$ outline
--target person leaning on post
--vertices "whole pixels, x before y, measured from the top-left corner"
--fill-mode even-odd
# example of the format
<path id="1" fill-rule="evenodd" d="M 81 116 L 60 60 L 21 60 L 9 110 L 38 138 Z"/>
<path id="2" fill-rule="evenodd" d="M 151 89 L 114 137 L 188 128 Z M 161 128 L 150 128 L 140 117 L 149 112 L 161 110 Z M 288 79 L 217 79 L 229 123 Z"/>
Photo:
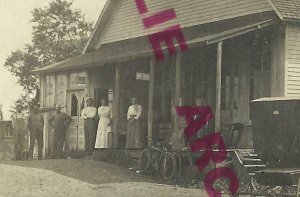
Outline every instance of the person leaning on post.
<path id="1" fill-rule="evenodd" d="M 66 133 L 67 129 L 71 122 L 71 117 L 65 113 L 61 112 L 61 107 L 60 105 L 56 105 L 55 107 L 56 113 L 49 119 L 49 123 L 50 125 L 54 130 L 53 150 L 51 159 L 52 158 L 55 159 L 60 159 L 62 158 L 62 154 L 63 148 L 65 141 L 66 137 Z"/>
<path id="2" fill-rule="evenodd" d="M 89 155 L 90 154 L 91 154 L 94 149 L 95 145 L 97 128 L 97 110 L 94 106 L 93 108 L 93 100 L 91 97 L 87 97 L 86 100 L 87 107 L 85 107 L 82 111 L 81 116 L 83 117 L 84 121 L 84 129 L 85 147 L 85 154 Z"/>
<path id="3" fill-rule="evenodd" d="M 29 155 L 29 159 L 32 159 L 33 157 L 33 152 L 35 141 L 36 140 L 37 140 L 38 146 L 38 158 L 40 161 L 43 157 L 42 148 L 43 150 L 43 134 L 44 122 L 44 118 L 42 114 L 38 112 L 40 105 L 38 104 L 33 104 L 32 111 L 28 117 L 27 120 L 27 127 L 30 132 L 30 140 Z"/>

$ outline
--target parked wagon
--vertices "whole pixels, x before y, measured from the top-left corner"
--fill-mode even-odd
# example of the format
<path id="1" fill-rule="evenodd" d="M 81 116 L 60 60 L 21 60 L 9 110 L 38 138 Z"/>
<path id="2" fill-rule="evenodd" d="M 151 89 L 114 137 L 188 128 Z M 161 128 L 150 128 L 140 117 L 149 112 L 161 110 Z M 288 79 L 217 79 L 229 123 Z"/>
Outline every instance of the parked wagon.
<path id="1" fill-rule="evenodd" d="M 300 98 L 262 98 L 252 101 L 250 104 L 250 115 L 252 123 L 253 138 L 254 152 L 250 154 L 241 156 L 237 150 L 233 157 L 235 170 L 236 170 L 240 180 L 240 194 L 250 194 L 254 196 L 300 196 L 300 120 Z"/>

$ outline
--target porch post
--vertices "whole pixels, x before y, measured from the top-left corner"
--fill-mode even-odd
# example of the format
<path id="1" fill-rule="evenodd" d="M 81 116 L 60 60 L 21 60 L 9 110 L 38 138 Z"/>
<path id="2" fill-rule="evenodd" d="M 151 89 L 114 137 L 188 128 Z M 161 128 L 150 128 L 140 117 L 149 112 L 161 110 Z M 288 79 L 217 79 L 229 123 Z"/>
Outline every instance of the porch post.
<path id="1" fill-rule="evenodd" d="M 221 113 L 221 74 L 222 56 L 222 41 L 218 43 L 217 48 L 217 61 L 216 78 L 216 101 L 215 118 L 215 131 L 218 132 L 220 131 L 221 127 L 221 119 L 220 121 Z"/>
<path id="2" fill-rule="evenodd" d="M 90 79 L 89 72 L 87 69 L 85 72 L 86 78 L 85 93 L 86 98 L 87 97 L 91 96 L 90 93 Z"/>
<path id="3" fill-rule="evenodd" d="M 181 106 L 181 100 L 180 102 L 181 92 L 181 62 L 182 56 L 181 58 L 181 53 L 177 53 L 176 57 L 175 68 L 175 107 L 177 106 Z M 174 117 L 175 115 L 174 122 L 174 133 L 175 131 L 174 138 L 174 145 L 175 149 L 179 147 L 181 138 L 180 131 L 179 118 L 175 112 Z M 176 112 L 176 109 L 175 110 Z"/>
<path id="4" fill-rule="evenodd" d="M 118 148 L 118 128 L 119 118 L 119 114 L 120 92 L 120 88 L 121 82 L 120 78 L 121 76 L 120 65 L 118 64 L 116 65 L 115 74 L 115 87 L 114 94 L 113 111 L 113 123 L 114 141 L 114 148 Z"/>
<path id="5" fill-rule="evenodd" d="M 150 61 L 150 74 L 149 91 L 149 97 L 148 114 L 148 144 L 150 145 L 152 143 L 153 131 L 153 104 L 154 92 L 154 88 L 155 70 L 155 59 L 153 56 Z"/>

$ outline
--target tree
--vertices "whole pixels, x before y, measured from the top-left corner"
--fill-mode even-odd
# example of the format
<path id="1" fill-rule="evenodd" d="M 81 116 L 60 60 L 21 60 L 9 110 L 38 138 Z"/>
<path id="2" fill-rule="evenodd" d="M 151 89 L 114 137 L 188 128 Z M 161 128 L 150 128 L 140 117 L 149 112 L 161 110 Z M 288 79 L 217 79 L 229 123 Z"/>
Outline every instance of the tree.
<path id="1" fill-rule="evenodd" d="M 31 21 L 33 24 L 32 39 L 32 43 L 26 44 L 23 49 L 14 51 L 7 57 L 4 65 L 11 73 L 17 77 L 19 84 L 23 87 L 24 92 L 15 104 L 21 105 L 24 110 L 28 110 L 30 103 L 34 102 L 33 95 L 37 87 L 37 80 L 31 72 L 32 70 L 81 54 L 83 48 L 92 30 L 92 23 L 86 21 L 80 10 L 75 10 L 71 9 L 72 3 L 65 0 L 55 0 L 47 6 L 43 8 L 35 8 L 32 12 L 33 18 Z"/>

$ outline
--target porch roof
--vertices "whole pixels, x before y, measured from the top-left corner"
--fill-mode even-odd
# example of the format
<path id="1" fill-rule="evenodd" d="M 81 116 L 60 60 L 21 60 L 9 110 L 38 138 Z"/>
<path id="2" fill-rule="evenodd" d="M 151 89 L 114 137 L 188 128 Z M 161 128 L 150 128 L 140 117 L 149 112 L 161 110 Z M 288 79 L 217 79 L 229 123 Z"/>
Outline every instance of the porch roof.
<path id="1" fill-rule="evenodd" d="M 75 69 L 82 69 L 116 63 L 137 58 L 150 57 L 153 53 L 147 36 L 142 36 L 142 37 L 104 44 L 98 49 L 91 52 L 88 52 L 82 55 L 67 59 L 33 71 L 35 73 L 41 73 L 39 74 L 58 72 Z M 185 28 L 183 30 L 185 37 L 190 48 L 208 44 L 211 44 L 221 40 L 225 40 L 237 36 L 271 25 L 277 22 L 277 16 L 272 12 L 265 12 L 258 15 L 247 16 L 208 24 L 200 26 Z M 167 52 L 166 51 L 166 47 L 162 48 Z"/>

